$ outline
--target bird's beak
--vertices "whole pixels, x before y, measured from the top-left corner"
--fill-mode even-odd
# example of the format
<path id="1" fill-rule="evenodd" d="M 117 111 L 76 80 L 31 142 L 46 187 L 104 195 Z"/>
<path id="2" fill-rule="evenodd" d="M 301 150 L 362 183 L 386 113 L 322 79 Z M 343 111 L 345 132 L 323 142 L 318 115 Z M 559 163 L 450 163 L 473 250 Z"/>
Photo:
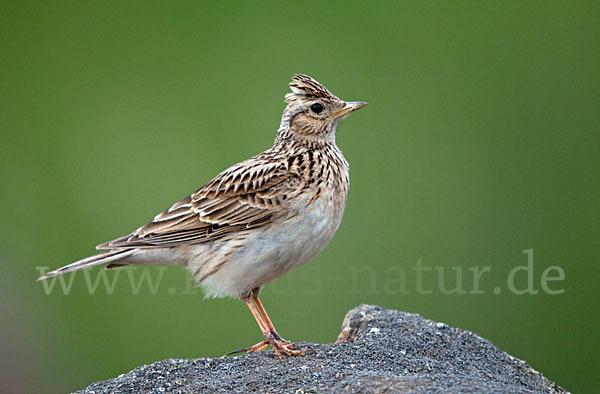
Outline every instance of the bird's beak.
<path id="1" fill-rule="evenodd" d="M 352 112 L 353 112 L 367 105 L 367 103 L 365 102 L 358 101 L 356 102 L 347 102 L 345 106 L 342 108 L 328 115 L 328 118 L 335 117 L 341 119 L 345 117 Z"/>

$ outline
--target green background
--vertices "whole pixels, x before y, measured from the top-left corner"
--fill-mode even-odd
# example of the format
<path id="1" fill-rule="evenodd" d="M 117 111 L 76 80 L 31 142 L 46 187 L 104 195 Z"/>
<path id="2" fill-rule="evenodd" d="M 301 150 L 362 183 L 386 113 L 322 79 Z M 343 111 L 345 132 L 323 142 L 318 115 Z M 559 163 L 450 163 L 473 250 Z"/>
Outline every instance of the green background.
<path id="1" fill-rule="evenodd" d="M 332 342 L 347 310 L 363 302 L 416 313 L 479 334 L 570 391 L 600 391 L 598 324 L 600 119 L 600 3 L 569 1 L 454 1 L 213 3 L 171 1 L 33 2 L 3 2 L 1 17 L 0 159 L 2 223 L 0 236 L 2 340 L 0 378 L 7 392 L 69 392 L 159 359 L 213 357 L 260 341 L 260 331 L 243 304 L 234 300 L 203 300 L 202 294 L 189 294 L 187 273 L 178 267 L 165 270 L 155 295 L 144 285 L 136 296 L 123 270 L 111 296 L 102 285 L 90 296 L 83 273 L 77 273 L 68 296 L 57 286 L 47 296 L 42 283 L 35 281 L 38 266 L 55 268 L 93 253 L 95 245 L 130 232 L 231 165 L 271 146 L 293 73 L 311 74 L 343 99 L 369 101 L 369 106 L 346 119 L 339 128 L 337 141 L 351 165 L 351 189 L 343 224 L 329 247 L 310 263 L 265 288 L 262 299 L 282 336 L 295 341 Z M 533 285 L 538 294 L 511 294 L 506 283 L 512 268 L 528 264 L 523 250 L 534 249 Z M 543 271 L 553 265 L 563 269 L 565 280 L 548 282 L 551 290 L 564 289 L 563 294 L 549 295 L 540 286 Z M 461 267 L 463 294 L 443 294 L 437 273 L 443 271 L 446 289 L 457 285 L 452 267 Z M 472 267 L 492 267 L 481 279 L 482 294 L 473 294 Z M 422 286 L 432 294 L 419 294 L 414 269 L 420 259 L 426 268 Z M 528 286 L 525 271 L 516 274 L 517 289 Z M 398 288 L 401 269 L 406 273 L 405 295 Z M 161 271 L 148 271 L 155 280 Z"/>

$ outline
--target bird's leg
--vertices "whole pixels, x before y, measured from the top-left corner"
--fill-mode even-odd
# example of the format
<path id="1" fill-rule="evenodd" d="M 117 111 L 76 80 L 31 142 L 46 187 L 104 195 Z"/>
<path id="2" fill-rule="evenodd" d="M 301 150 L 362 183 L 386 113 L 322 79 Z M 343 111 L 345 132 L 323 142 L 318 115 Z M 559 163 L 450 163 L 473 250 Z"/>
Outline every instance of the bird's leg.
<path id="1" fill-rule="evenodd" d="M 267 313 L 258 296 L 258 292 L 253 292 L 252 300 L 253 300 L 265 324 L 271 335 L 278 340 L 284 341 L 289 344 L 290 342 L 280 337 L 275 328 Z"/>
<path id="2" fill-rule="evenodd" d="M 258 297 L 257 292 L 253 292 L 251 296 L 241 297 L 241 300 L 247 305 L 258 324 L 265 339 L 253 346 L 235 351 L 227 354 L 230 355 L 240 353 L 252 353 L 256 351 L 264 350 L 270 345 L 277 356 L 281 359 L 283 358 L 282 352 L 291 356 L 302 356 L 305 354 L 298 350 L 291 349 L 292 345 L 289 341 L 282 339 L 277 333 L 264 308 Z"/>

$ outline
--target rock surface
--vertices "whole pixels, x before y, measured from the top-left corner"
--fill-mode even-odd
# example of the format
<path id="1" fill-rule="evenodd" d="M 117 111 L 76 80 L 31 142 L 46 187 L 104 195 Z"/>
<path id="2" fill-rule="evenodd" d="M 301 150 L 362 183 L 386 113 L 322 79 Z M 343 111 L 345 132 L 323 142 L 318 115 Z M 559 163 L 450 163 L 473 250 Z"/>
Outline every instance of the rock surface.
<path id="1" fill-rule="evenodd" d="M 347 313 L 337 344 L 321 344 L 301 343 L 296 346 L 308 352 L 305 357 L 289 357 L 280 361 L 270 350 L 242 356 L 216 359 L 169 359 L 142 366 L 116 378 L 93 384 L 79 393 L 131 393 L 162 392 L 185 393 L 212 392 L 243 393 L 254 392 L 283 393 L 311 393 L 334 392 L 369 393 L 395 392 L 436 393 L 506 392 L 511 393 L 561 393 L 565 391 L 523 362 L 499 350 L 488 341 L 472 333 L 428 320 L 416 315 L 386 309 L 370 305 L 361 305 Z"/>

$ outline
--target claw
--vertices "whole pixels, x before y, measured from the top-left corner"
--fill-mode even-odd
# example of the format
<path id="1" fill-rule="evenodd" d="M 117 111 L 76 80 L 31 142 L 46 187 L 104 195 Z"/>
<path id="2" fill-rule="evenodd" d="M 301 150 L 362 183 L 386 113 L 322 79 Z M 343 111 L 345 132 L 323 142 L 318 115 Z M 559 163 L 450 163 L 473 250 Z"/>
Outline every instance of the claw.
<path id="1" fill-rule="evenodd" d="M 246 354 L 252 353 L 258 351 L 264 350 L 269 346 L 269 342 L 263 341 L 259 343 L 250 347 L 239 349 L 228 353 L 221 357 L 222 358 L 242 353 L 248 353 Z"/>
<path id="2" fill-rule="evenodd" d="M 284 353 L 289 356 L 304 356 L 305 354 L 303 351 L 292 349 L 293 343 L 282 338 L 275 332 L 272 332 L 262 341 L 250 347 L 233 351 L 223 356 L 225 357 L 241 353 L 249 354 L 258 351 L 266 350 L 270 346 L 278 358 L 282 359 L 285 357 L 281 354 Z"/>

